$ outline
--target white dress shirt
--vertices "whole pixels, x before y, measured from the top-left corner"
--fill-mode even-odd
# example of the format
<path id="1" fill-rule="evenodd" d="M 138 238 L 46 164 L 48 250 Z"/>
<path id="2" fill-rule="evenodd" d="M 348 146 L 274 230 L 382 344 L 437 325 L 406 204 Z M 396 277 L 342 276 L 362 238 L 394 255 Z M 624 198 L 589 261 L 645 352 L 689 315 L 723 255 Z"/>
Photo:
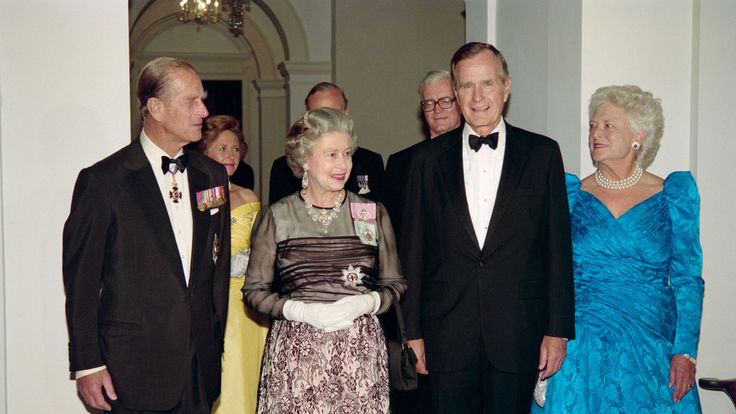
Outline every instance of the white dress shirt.
<path id="1" fill-rule="evenodd" d="M 184 272 L 186 282 L 189 283 L 193 232 L 193 223 L 187 170 L 175 174 L 163 173 L 161 167 L 161 156 L 169 156 L 151 141 L 142 129 L 140 139 L 144 152 L 151 166 L 165 204 L 174 234 Z M 169 196 L 174 178 L 182 195 L 178 203 L 174 203 Z M 173 158 L 178 157 L 184 153 L 182 149 Z"/>
<path id="2" fill-rule="evenodd" d="M 502 170 L 506 140 L 506 128 L 505 123 L 502 118 L 498 126 L 491 132 L 498 132 L 498 144 L 495 150 L 484 144 L 477 153 L 469 147 L 469 135 L 479 135 L 469 124 L 465 124 L 462 135 L 462 155 L 465 191 L 470 215 L 479 246 L 482 250 L 485 240 L 496 199 Z"/>

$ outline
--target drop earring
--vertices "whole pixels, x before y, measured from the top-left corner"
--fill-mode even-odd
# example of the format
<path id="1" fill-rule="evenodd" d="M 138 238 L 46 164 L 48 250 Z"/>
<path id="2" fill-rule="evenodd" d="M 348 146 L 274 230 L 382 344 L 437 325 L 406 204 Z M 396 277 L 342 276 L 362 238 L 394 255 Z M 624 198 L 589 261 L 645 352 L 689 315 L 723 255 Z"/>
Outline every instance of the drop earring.
<path id="1" fill-rule="evenodd" d="M 302 189 L 304 189 L 306 190 L 309 184 L 308 176 L 306 171 L 305 171 L 302 178 L 301 183 Z"/>

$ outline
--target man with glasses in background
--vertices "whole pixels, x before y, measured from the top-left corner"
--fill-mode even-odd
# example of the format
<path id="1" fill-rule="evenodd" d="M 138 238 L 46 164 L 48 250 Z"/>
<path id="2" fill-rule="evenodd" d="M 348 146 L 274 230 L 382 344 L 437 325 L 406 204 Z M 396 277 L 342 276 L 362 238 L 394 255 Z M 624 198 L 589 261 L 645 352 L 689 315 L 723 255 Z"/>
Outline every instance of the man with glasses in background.
<path id="1" fill-rule="evenodd" d="M 456 101 L 450 72 L 446 70 L 432 70 L 425 75 L 419 85 L 420 107 L 422 111 L 428 133 L 428 139 L 393 154 L 388 158 L 386 171 L 386 185 L 384 199 L 384 203 L 388 211 L 397 236 L 401 225 L 401 211 L 404 204 L 403 195 L 408 193 L 405 188 L 408 177 L 409 166 L 412 155 L 416 148 L 434 138 L 461 126 L 461 113 Z M 418 390 L 401 392 L 393 390 L 391 398 L 392 412 L 397 414 L 426 413 L 431 412 L 431 402 L 427 377 L 420 376 Z M 391 335 L 397 331 L 392 325 L 396 319 L 394 315 L 388 314 L 382 318 L 385 328 L 386 335 Z"/>
<path id="2" fill-rule="evenodd" d="M 427 73 L 422 80 L 419 87 L 420 104 L 429 134 L 429 139 L 433 139 L 438 136 L 455 129 L 461 125 L 461 113 L 456 101 L 450 72 L 446 70 L 432 70 Z M 415 148 L 429 140 L 425 140 L 389 156 L 386 169 L 386 187 L 384 199 L 384 203 L 389 213 L 395 231 L 398 235 L 401 222 L 402 194 L 405 194 L 404 187 L 407 180 L 408 168 L 411 155 Z"/>

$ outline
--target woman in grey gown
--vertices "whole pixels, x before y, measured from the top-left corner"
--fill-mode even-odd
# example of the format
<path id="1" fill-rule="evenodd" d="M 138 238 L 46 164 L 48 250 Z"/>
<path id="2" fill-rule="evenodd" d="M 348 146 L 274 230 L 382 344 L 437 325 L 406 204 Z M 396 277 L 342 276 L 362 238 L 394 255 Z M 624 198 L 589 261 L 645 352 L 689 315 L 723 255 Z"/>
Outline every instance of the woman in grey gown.
<path id="1" fill-rule="evenodd" d="M 356 146 L 356 138 L 352 131 L 352 122 L 340 111 L 324 108 L 308 112 L 292 126 L 286 139 L 285 152 L 289 166 L 297 177 L 301 177 L 303 189 L 262 210 L 254 225 L 251 241 L 251 255 L 243 292 L 247 305 L 274 318 L 263 358 L 258 407 L 258 413 L 385 413 L 389 411 L 389 394 L 387 354 L 383 332 L 375 315 L 386 311 L 405 290 L 405 280 L 400 274 L 394 234 L 384 206 L 344 190 L 352 165 L 351 155 Z"/>

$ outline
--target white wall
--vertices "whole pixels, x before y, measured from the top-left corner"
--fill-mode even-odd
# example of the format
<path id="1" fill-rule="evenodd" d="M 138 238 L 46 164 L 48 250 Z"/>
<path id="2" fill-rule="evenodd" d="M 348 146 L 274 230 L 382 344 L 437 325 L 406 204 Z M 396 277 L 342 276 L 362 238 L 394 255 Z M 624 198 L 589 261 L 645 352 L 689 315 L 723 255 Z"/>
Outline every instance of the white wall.
<path id="1" fill-rule="evenodd" d="M 736 219 L 733 213 L 736 202 L 736 182 L 733 177 L 736 142 L 733 126 L 736 86 L 732 80 L 736 70 L 736 2 L 729 0 L 700 0 L 699 18 L 700 35 L 697 43 L 699 74 L 696 99 L 693 103 L 697 119 L 696 139 L 697 179 L 701 195 L 701 238 L 704 254 L 704 277 L 706 281 L 705 299 L 699 351 L 698 377 L 736 378 L 736 359 L 733 352 L 736 347 L 736 313 L 733 308 L 736 295 L 736 261 L 733 238 L 736 233 Z M 701 391 L 704 413 L 733 413 L 733 406 L 723 392 Z"/>
<path id="2" fill-rule="evenodd" d="M 320 62 L 332 60 L 332 44 L 331 40 L 332 30 L 332 0 L 291 0 L 291 5 L 302 21 L 308 46 L 308 60 Z"/>
<path id="3" fill-rule="evenodd" d="M 581 53 L 581 0 L 559 0 L 552 2 L 541 2 L 537 0 L 499 0 L 497 4 L 496 46 L 501 50 L 507 61 L 512 81 L 511 93 L 506 116 L 510 123 L 525 129 L 546 134 L 560 143 L 566 170 L 578 172 L 580 168 L 579 148 Z"/>
<path id="4" fill-rule="evenodd" d="M 496 44 L 496 20 L 497 4 L 496 0 L 465 0 L 466 38 L 466 42 L 487 42 L 492 44 Z"/>
<path id="5" fill-rule="evenodd" d="M 5 309 L 6 403 L 0 407 L 0 412 L 15 413 L 79 413 L 86 412 L 77 398 L 74 383 L 68 379 L 67 339 L 61 269 L 61 236 L 63 223 L 68 213 L 73 185 L 78 170 L 129 142 L 127 2 L 90 0 L 61 1 L 45 0 L 0 0 L 0 140 L 2 171 L 3 276 Z"/>

